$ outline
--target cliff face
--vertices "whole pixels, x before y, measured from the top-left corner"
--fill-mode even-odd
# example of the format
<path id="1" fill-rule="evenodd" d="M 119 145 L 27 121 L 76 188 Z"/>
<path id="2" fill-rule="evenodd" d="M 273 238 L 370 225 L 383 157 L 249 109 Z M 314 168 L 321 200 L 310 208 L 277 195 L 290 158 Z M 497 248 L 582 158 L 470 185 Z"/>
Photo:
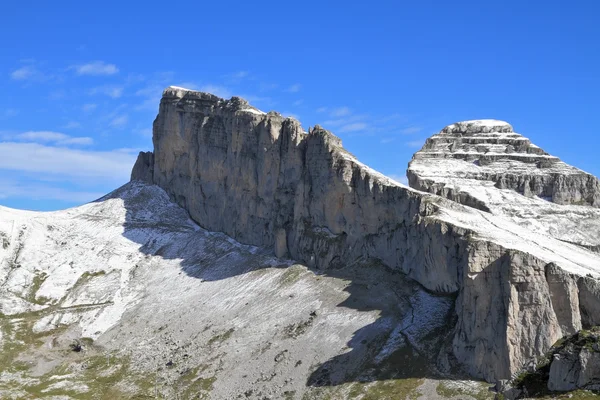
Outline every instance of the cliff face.
<path id="1" fill-rule="evenodd" d="M 462 203 L 453 201 L 463 195 L 449 196 L 452 200 L 412 189 L 393 181 L 362 164 L 342 148 L 340 139 L 317 126 L 306 134 L 297 121 L 273 112 L 263 113 L 239 98 L 224 100 L 209 94 L 171 87 L 164 91 L 153 133 L 154 153 L 141 153 L 131 178 L 159 185 L 205 229 L 222 232 L 244 243 L 273 248 L 276 255 L 302 261 L 314 268 L 330 269 L 368 259 L 378 259 L 390 268 L 404 273 L 431 291 L 458 294 L 455 306 L 457 320 L 451 352 L 470 374 L 490 380 L 507 377 L 519 368 L 525 359 L 545 351 L 564 334 L 580 328 L 582 323 L 600 323 L 599 292 L 581 276 L 588 274 L 597 277 L 600 272 L 600 257 L 587 249 L 527 229 L 514 222 L 471 207 L 472 196 Z M 584 201 L 597 206 L 598 200 L 592 192 L 573 192 L 564 201 Z M 418 189 L 429 189 L 423 183 Z"/>

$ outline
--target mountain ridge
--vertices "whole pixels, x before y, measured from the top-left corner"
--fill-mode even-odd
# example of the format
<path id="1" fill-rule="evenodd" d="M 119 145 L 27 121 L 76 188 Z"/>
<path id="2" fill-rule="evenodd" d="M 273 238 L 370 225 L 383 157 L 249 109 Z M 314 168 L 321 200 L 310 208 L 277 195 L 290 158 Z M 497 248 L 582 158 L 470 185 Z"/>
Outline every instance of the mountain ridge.
<path id="1" fill-rule="evenodd" d="M 138 158 L 134 178 L 146 179 L 151 173 L 139 165 L 152 165 L 152 183 L 160 186 L 202 226 L 225 233 L 243 242 L 273 248 L 278 257 L 288 256 L 322 269 L 353 262 L 361 257 L 380 259 L 385 265 L 403 272 L 430 290 L 448 293 L 461 293 L 457 305 L 458 322 L 452 352 L 472 375 L 492 380 L 507 377 L 518 369 L 526 359 L 547 349 L 563 334 L 561 326 L 572 328 L 569 322 L 559 321 L 550 303 L 552 289 L 547 282 L 545 269 L 556 264 L 565 276 L 559 277 L 572 287 L 579 278 L 571 278 L 569 274 L 598 276 L 598 257 L 587 249 L 532 232 L 507 219 L 496 219 L 477 209 L 411 189 L 386 178 L 360 163 L 342 148 L 340 139 L 318 126 L 306 134 L 297 121 L 272 113 L 244 113 L 245 102 L 234 98 L 228 101 L 191 91 L 167 88 L 163 95 L 158 116 L 154 123 L 154 154 Z M 517 279 L 514 284 L 530 274 L 529 269 L 535 271 L 535 290 L 519 294 L 508 291 L 495 280 L 483 277 L 495 275 L 499 281 Z M 548 318 L 536 322 L 537 332 L 514 324 L 526 314 L 534 321 L 541 309 Z M 488 295 L 495 290 L 505 303 L 473 306 L 475 299 Z M 511 135 L 512 127 L 504 122 L 494 123 L 484 129 Z M 484 326 L 470 320 L 480 312 L 495 316 Z M 539 299 L 540 309 L 522 302 L 528 295 Z M 446 130 L 463 132 L 459 122 Z M 473 286 L 473 279 L 479 276 L 485 279 Z M 587 315 L 589 322 L 597 322 L 594 316 Z M 586 308 L 594 308 L 585 297 Z M 489 333 L 504 330 L 502 335 Z M 483 355 L 496 354 L 496 359 Z"/>

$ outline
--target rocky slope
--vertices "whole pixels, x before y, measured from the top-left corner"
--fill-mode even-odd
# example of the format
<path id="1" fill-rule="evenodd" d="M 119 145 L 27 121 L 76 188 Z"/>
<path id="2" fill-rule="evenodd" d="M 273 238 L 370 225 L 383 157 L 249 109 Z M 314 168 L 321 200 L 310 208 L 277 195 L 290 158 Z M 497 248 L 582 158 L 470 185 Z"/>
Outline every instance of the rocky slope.
<path id="1" fill-rule="evenodd" d="M 20 211 L 0 207 L 0 349 L 0 399 L 130 399 L 153 398 L 186 399 L 311 399 L 412 398 L 422 392 L 426 398 L 445 398 L 449 394 L 461 394 L 462 398 L 492 398 L 484 383 L 431 380 L 436 370 L 431 368 L 447 340 L 446 328 L 452 321 L 453 296 L 431 294 L 414 281 L 375 262 L 350 265 L 324 273 L 289 260 L 277 259 L 262 248 L 239 244 L 223 234 L 209 232 L 197 226 L 183 209 L 172 203 L 161 188 L 134 181 L 96 202 L 69 210 L 46 213 Z M 410 356 L 410 366 L 398 361 Z"/>
<path id="2" fill-rule="evenodd" d="M 224 100 L 209 94 L 172 87 L 165 89 L 153 132 L 154 152 L 140 154 L 131 178 L 160 186 L 205 229 L 222 232 L 242 242 L 273 249 L 276 255 L 301 261 L 314 270 L 334 271 L 352 265 L 377 263 L 408 276 L 433 293 L 455 296 L 450 345 L 442 347 L 436 363 L 439 370 L 448 370 L 457 365 L 472 376 L 491 380 L 510 377 L 528 358 L 544 353 L 557 339 L 586 325 L 600 324 L 600 294 L 596 285 L 600 272 L 600 256 L 593 251 L 597 238 L 583 232 L 574 240 L 565 240 L 565 233 L 547 235 L 548 229 L 530 229 L 527 223 L 489 212 L 491 207 L 468 191 L 452 194 L 430 188 L 435 184 L 417 183 L 418 173 L 410 175 L 412 184 L 437 194 L 429 194 L 403 186 L 363 165 L 342 148 L 340 139 L 317 126 L 306 133 L 297 121 L 274 112 L 264 113 L 238 98 Z M 478 160 L 484 165 L 525 160 L 529 171 L 530 159 L 552 172 L 529 178 L 527 185 L 508 173 L 500 178 L 502 190 L 522 189 L 561 203 L 590 204 L 572 211 L 580 220 L 565 219 L 565 226 L 576 226 L 587 212 L 595 220 L 599 196 L 596 179 L 561 163 L 530 146 L 527 154 L 498 153 L 498 148 Z M 517 146 L 507 124 L 486 124 L 484 130 L 498 132 L 498 146 Z M 460 124 L 446 129 L 457 133 L 463 129 Z M 487 171 L 481 175 L 491 179 Z"/>

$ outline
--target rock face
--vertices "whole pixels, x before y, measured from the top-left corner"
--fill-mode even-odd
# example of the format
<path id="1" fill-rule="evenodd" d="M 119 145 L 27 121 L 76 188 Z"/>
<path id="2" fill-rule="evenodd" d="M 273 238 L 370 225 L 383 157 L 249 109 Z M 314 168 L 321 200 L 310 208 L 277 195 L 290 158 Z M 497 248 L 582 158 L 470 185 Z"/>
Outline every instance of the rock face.
<path id="1" fill-rule="evenodd" d="M 407 171 L 410 187 L 437 194 L 463 204 L 505 217 L 530 230 L 549 235 L 561 240 L 581 245 L 595 251 L 600 251 L 600 180 L 595 177 L 567 164 L 548 154 L 525 137 L 515 132 L 510 124 L 496 120 L 476 120 L 452 124 L 428 139 L 422 149 L 414 155 Z M 579 207 L 585 204 L 592 207 Z"/>
<path id="2" fill-rule="evenodd" d="M 504 393 L 506 398 L 526 398 L 532 396 L 544 396 L 551 392 L 565 392 L 579 389 L 588 390 L 600 390 L 600 327 L 596 327 L 590 330 L 582 330 L 573 335 L 566 336 L 558 342 L 545 354 L 532 360 L 529 366 L 519 373 L 517 378 L 513 380 L 514 388 L 506 384 L 498 391 Z"/>
<path id="3" fill-rule="evenodd" d="M 598 315 L 599 292 L 581 281 L 589 273 L 594 283 L 600 272 L 600 257 L 590 250 L 529 229 L 507 218 L 491 215 L 475 196 L 457 194 L 442 197 L 408 188 L 363 165 L 342 148 L 340 139 L 318 126 L 306 133 L 297 121 L 274 112 L 264 113 L 239 98 L 224 100 L 209 94 L 171 87 L 164 91 L 153 133 L 154 155 L 141 154 L 131 178 L 153 183 L 162 188 L 204 228 L 222 232 L 244 243 L 272 248 L 278 257 L 288 257 L 305 262 L 309 267 L 332 270 L 364 260 L 375 259 L 390 268 L 404 273 L 432 292 L 456 295 L 455 310 L 456 320 L 451 347 L 445 357 L 458 361 L 470 375 L 491 380 L 510 377 L 528 357 L 545 352 L 557 339 Z M 551 174 L 525 186 L 543 195 L 552 194 L 557 202 L 582 202 L 598 206 L 597 179 L 579 172 L 578 184 Z M 557 164 L 555 160 L 533 150 L 517 160 L 528 157 Z M 518 179 L 505 174 L 502 185 L 513 188 L 520 184 Z M 510 125 L 501 124 L 485 129 L 502 131 L 510 136 Z M 489 153 L 489 163 L 500 163 L 500 158 Z M 410 181 L 430 182 L 414 173 Z M 433 183 L 417 184 L 418 189 L 428 189 Z M 507 139 L 505 146 L 518 144 Z"/>
<path id="4" fill-rule="evenodd" d="M 551 363 L 548 384 L 548 389 L 552 391 L 570 391 L 578 389 L 600 390 L 600 348 L 597 342 L 594 347 L 586 348 L 582 348 L 577 351 L 566 351 L 561 354 L 556 354 Z"/>

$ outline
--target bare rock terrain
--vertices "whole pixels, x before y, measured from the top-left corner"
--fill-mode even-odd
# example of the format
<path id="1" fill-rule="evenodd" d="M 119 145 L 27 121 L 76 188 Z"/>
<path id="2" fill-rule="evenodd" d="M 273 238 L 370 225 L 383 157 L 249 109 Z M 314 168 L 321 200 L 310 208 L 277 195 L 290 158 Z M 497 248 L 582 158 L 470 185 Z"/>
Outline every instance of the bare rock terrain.
<path id="1" fill-rule="evenodd" d="M 226 100 L 210 94 L 170 86 L 164 91 L 153 133 L 154 151 L 141 153 L 132 171 L 131 182 L 95 202 L 64 211 L 42 213 L 0 208 L 0 397 L 72 399 L 166 398 L 181 399 L 411 399 L 415 398 L 492 399 L 487 381 L 513 380 L 562 339 L 600 326 L 599 180 L 548 155 L 500 121 L 472 121 L 451 125 L 429 140 L 409 165 L 409 188 L 364 165 L 344 149 L 340 139 L 318 126 L 304 130 L 298 121 L 273 112 L 264 113 L 238 97 Z M 552 379 L 552 390 L 593 389 L 596 359 L 582 348 L 553 360 L 548 374 L 553 377 L 576 365 L 578 376 Z"/>

